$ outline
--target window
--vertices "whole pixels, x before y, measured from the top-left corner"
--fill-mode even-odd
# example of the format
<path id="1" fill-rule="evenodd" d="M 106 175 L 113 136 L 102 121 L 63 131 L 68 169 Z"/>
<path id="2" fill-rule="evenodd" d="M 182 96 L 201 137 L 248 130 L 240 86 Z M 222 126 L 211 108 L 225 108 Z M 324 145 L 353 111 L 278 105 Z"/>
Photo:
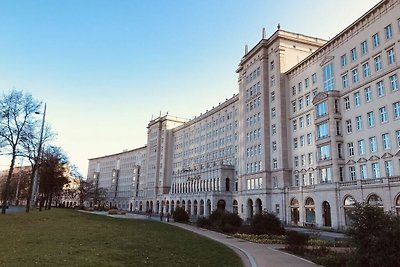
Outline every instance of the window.
<path id="1" fill-rule="evenodd" d="M 300 128 L 304 128 L 304 117 L 300 117 L 299 120 L 299 124 Z"/>
<path id="2" fill-rule="evenodd" d="M 378 97 L 380 97 L 384 96 L 385 92 L 384 91 L 384 84 L 382 80 L 380 82 L 379 80 L 376 84 L 377 92 Z"/>
<path id="3" fill-rule="evenodd" d="M 297 129 L 297 119 L 296 119 L 292 121 L 293 129 L 293 131 L 296 131 Z"/>
<path id="4" fill-rule="evenodd" d="M 347 59 L 346 54 L 345 54 L 341 56 L 341 66 L 343 67 L 347 65 Z"/>
<path id="5" fill-rule="evenodd" d="M 301 99 L 298 99 L 299 110 L 302 110 L 303 108 L 303 98 L 299 98 Z"/>
<path id="6" fill-rule="evenodd" d="M 375 126 L 375 121 L 374 112 L 372 111 L 370 112 L 368 112 L 367 115 L 368 119 L 368 123 L 369 127 L 371 127 Z"/>
<path id="7" fill-rule="evenodd" d="M 330 123 L 326 122 L 324 123 L 323 123 L 317 126 L 318 136 L 319 139 L 321 139 L 329 136 L 329 124 Z"/>
<path id="8" fill-rule="evenodd" d="M 362 121 L 362 116 L 357 116 L 356 119 L 356 129 L 358 130 L 362 130 L 363 126 Z"/>
<path id="9" fill-rule="evenodd" d="M 356 180 L 356 174 L 355 167 L 353 166 L 349 166 L 350 181 L 351 180 L 353 181 Z"/>
<path id="10" fill-rule="evenodd" d="M 273 169 L 277 169 L 278 168 L 278 164 L 277 159 L 274 158 L 273 161 Z"/>
<path id="11" fill-rule="evenodd" d="M 372 164 L 372 168 L 373 178 L 380 178 L 380 172 L 379 163 L 377 162 L 373 163 Z"/>
<path id="12" fill-rule="evenodd" d="M 377 152 L 377 139 L 374 135 L 373 137 L 370 137 L 369 140 L 370 148 L 370 152 L 375 153 L 373 152 Z"/>
<path id="13" fill-rule="evenodd" d="M 273 59 L 270 63 L 270 69 L 273 70 L 274 68 L 274 61 Z"/>
<path id="14" fill-rule="evenodd" d="M 379 46 L 380 42 L 379 34 L 377 33 L 372 36 L 373 42 L 373 44 L 374 48 L 378 46 Z"/>
<path id="15" fill-rule="evenodd" d="M 400 130 L 396 131 L 397 142 L 397 146 L 400 147 Z"/>
<path id="16" fill-rule="evenodd" d="M 276 141 L 273 141 L 272 144 L 272 148 L 273 152 L 276 152 L 277 148 L 277 144 Z"/>
<path id="17" fill-rule="evenodd" d="M 308 133 L 307 136 L 307 144 L 310 145 L 312 144 L 312 133 Z"/>
<path id="18" fill-rule="evenodd" d="M 327 168 L 322 168 L 321 171 L 321 182 L 324 183 L 328 183 L 332 181 L 332 171 L 331 167 L 325 167 Z"/>
<path id="19" fill-rule="evenodd" d="M 351 60 L 354 61 L 357 59 L 357 55 L 356 48 L 352 48 L 350 52 L 351 52 Z"/>
<path id="20" fill-rule="evenodd" d="M 300 137 L 300 146 L 303 147 L 305 146 L 305 136 L 303 135 L 301 136 Z"/>
<path id="21" fill-rule="evenodd" d="M 330 145 L 326 145 L 319 147 L 319 160 L 329 160 L 330 158 Z"/>
<path id="22" fill-rule="evenodd" d="M 298 85 L 298 91 L 299 93 L 302 92 L 302 82 L 299 82 Z"/>
<path id="23" fill-rule="evenodd" d="M 296 95 L 296 88 L 294 85 L 292 88 L 292 95 Z"/>
<path id="24" fill-rule="evenodd" d="M 328 114 L 328 110 L 327 103 L 325 100 L 324 102 L 322 102 L 318 104 L 317 103 L 316 109 L 316 113 L 317 117 L 321 117 L 326 115 Z"/>
<path id="25" fill-rule="evenodd" d="M 348 74 L 346 74 L 342 76 L 342 85 L 343 89 L 347 88 L 349 87 Z"/>
<path id="26" fill-rule="evenodd" d="M 399 119 L 400 117 L 400 101 L 393 104 L 394 117 L 395 119 Z"/>
<path id="27" fill-rule="evenodd" d="M 358 140 L 358 149 L 359 155 L 364 155 L 365 153 L 365 143 L 363 139 L 362 140 Z"/>
<path id="28" fill-rule="evenodd" d="M 365 94 L 365 98 L 366 102 L 370 102 L 372 99 L 372 94 L 371 89 L 372 88 L 368 87 L 364 89 Z"/>
<path id="29" fill-rule="evenodd" d="M 308 153 L 308 164 L 311 165 L 313 164 L 313 154 L 312 153 Z"/>
<path id="30" fill-rule="evenodd" d="M 391 160 L 387 160 L 389 161 L 385 161 L 385 165 L 386 175 L 387 176 L 389 177 L 394 175 L 393 170 L 393 164 Z"/>
<path id="31" fill-rule="evenodd" d="M 365 63 L 362 65 L 363 69 L 363 74 L 364 78 L 369 77 L 371 74 L 369 64 L 367 61 L 366 63 Z"/>
<path id="32" fill-rule="evenodd" d="M 394 48 L 392 48 L 387 51 L 388 63 L 389 65 L 395 63 L 395 55 Z"/>
<path id="33" fill-rule="evenodd" d="M 276 124 L 272 124 L 271 129 L 272 135 L 275 135 L 276 133 Z"/>
<path id="34" fill-rule="evenodd" d="M 337 145 L 338 153 L 338 157 L 341 159 L 343 159 L 343 147 L 341 143 L 338 143 Z"/>
<path id="35" fill-rule="evenodd" d="M 395 74 L 389 77 L 391 87 L 391 91 L 392 89 L 393 91 L 399 89 L 397 74 Z"/>
<path id="36" fill-rule="evenodd" d="M 361 164 L 360 167 L 361 180 L 362 179 L 367 179 L 367 174 L 368 176 L 367 172 L 367 168 L 365 164 Z"/>
<path id="37" fill-rule="evenodd" d="M 375 66 L 375 71 L 380 71 L 382 68 L 382 60 L 380 55 L 374 58 Z"/>
<path id="38" fill-rule="evenodd" d="M 361 50 L 363 55 L 367 54 L 368 52 L 368 45 L 367 41 L 363 41 L 361 44 Z"/>
<path id="39" fill-rule="evenodd" d="M 348 155 L 350 156 L 354 156 L 354 146 L 352 142 L 351 142 L 347 144 L 348 150 Z"/>
<path id="40" fill-rule="evenodd" d="M 309 94 L 305 96 L 307 97 L 305 98 L 306 100 L 306 106 L 309 106 L 311 103 L 311 98 Z"/>
<path id="41" fill-rule="evenodd" d="M 317 82 L 317 77 L 316 73 L 313 73 L 311 77 L 312 80 L 312 84 L 316 84 Z"/>
<path id="42" fill-rule="evenodd" d="M 339 136 L 341 135 L 341 125 L 340 121 L 336 121 L 335 125 L 336 123 L 336 135 Z"/>
<path id="43" fill-rule="evenodd" d="M 306 122 L 307 126 L 310 126 L 312 122 L 312 119 L 311 114 L 306 114 Z"/>
<path id="44" fill-rule="evenodd" d="M 384 123 L 388 121 L 388 116 L 387 112 L 386 107 L 381 107 L 379 110 L 381 123 Z"/>
<path id="45" fill-rule="evenodd" d="M 305 86 L 306 90 L 309 88 L 310 84 L 309 78 L 306 78 L 304 82 L 305 82 Z"/>
<path id="46" fill-rule="evenodd" d="M 298 146 L 298 138 L 294 138 L 293 140 L 294 148 L 296 149 Z"/>
<path id="47" fill-rule="evenodd" d="M 355 106 L 359 106 L 361 105 L 360 94 L 358 91 L 354 93 L 354 102 Z"/>
<path id="48" fill-rule="evenodd" d="M 353 83 L 355 83 L 359 82 L 359 80 L 358 69 L 356 68 L 352 70 L 352 79 Z"/>
<path id="49" fill-rule="evenodd" d="M 390 138 L 389 133 L 386 133 L 382 135 L 383 148 L 386 150 L 390 149 Z"/>
<path id="50" fill-rule="evenodd" d="M 334 84 L 334 74 L 333 63 L 330 63 L 324 67 L 323 68 L 323 77 L 324 87 L 325 91 L 331 91 L 335 89 Z"/>
<path id="51" fill-rule="evenodd" d="M 346 129 L 348 134 L 352 133 L 352 124 L 351 120 L 346 120 Z"/>
<path id="52" fill-rule="evenodd" d="M 296 101 L 295 101 L 293 102 L 292 103 L 292 109 L 293 113 L 295 113 L 297 109 Z"/>
<path id="53" fill-rule="evenodd" d="M 274 108 L 271 109 L 271 114 L 272 118 L 275 118 L 276 116 L 276 109 Z"/>
<path id="54" fill-rule="evenodd" d="M 272 74 L 270 82 L 271 86 L 271 87 L 275 86 L 276 82 L 275 81 L 275 76 L 273 75 Z"/>
<path id="55" fill-rule="evenodd" d="M 345 110 L 349 110 L 350 108 L 350 100 L 348 96 L 344 98 L 344 102 Z"/>
<path id="56" fill-rule="evenodd" d="M 271 93 L 271 101 L 275 101 L 275 93 L 273 90 Z"/>
<path id="57" fill-rule="evenodd" d="M 305 155 L 301 155 L 301 166 L 304 166 L 305 164 Z"/>
<path id="58" fill-rule="evenodd" d="M 387 40 L 391 39 L 393 35 L 392 28 L 391 24 L 390 24 L 384 28 L 385 32 L 385 36 Z"/>

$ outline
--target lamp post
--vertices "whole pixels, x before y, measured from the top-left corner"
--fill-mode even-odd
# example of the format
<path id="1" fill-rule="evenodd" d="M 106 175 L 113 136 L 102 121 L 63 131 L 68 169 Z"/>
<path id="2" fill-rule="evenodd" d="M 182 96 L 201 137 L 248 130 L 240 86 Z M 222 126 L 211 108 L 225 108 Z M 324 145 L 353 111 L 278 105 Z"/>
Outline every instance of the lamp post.
<path id="1" fill-rule="evenodd" d="M 41 156 L 43 141 L 43 135 L 45 122 L 46 110 L 46 108 L 47 106 L 45 102 L 43 115 L 41 128 L 39 142 L 37 156 L 36 160 L 36 164 L 38 164 L 40 160 Z M 38 195 L 39 187 L 38 178 L 38 174 L 37 169 L 39 168 L 37 168 L 33 171 L 35 171 L 33 183 L 32 195 L 31 202 L 31 206 L 33 207 L 37 199 Z M 38 112 L 36 112 L 36 114 L 41 114 Z"/>

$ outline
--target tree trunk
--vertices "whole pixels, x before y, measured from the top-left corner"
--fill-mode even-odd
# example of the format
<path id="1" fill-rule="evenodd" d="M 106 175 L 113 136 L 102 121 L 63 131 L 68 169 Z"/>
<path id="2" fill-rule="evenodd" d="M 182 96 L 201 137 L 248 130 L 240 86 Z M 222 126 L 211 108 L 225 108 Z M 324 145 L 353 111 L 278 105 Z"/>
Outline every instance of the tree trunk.
<path id="1" fill-rule="evenodd" d="M 4 214 L 6 213 L 8 197 L 10 188 L 11 179 L 13 172 L 15 162 L 15 158 L 16 158 L 15 152 L 13 152 L 11 162 L 10 167 L 6 181 L 5 185 L 5 189 L 3 195 L 3 200 L 2 198 L 3 203 L 2 204 L 2 208 L 1 213 Z M 13 151 L 15 151 L 15 148 L 13 148 Z"/>
<path id="2" fill-rule="evenodd" d="M 47 209 L 50 210 L 51 209 L 51 205 L 53 196 L 53 193 L 50 193 L 48 198 L 47 205 L 48 206 Z"/>
<path id="3" fill-rule="evenodd" d="M 30 182 L 29 187 L 27 199 L 26 210 L 27 214 L 30 210 L 31 202 L 32 201 L 33 189 L 33 185 L 35 176 L 36 168 L 36 163 L 32 165 L 31 164 L 32 168 L 30 178 Z"/>

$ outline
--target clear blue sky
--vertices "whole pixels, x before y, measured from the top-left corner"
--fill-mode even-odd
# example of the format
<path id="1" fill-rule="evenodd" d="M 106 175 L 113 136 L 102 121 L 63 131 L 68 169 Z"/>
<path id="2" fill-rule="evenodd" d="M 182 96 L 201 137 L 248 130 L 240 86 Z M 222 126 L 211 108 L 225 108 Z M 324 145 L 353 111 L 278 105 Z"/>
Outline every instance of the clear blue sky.
<path id="1" fill-rule="evenodd" d="M 268 36 L 274 32 L 278 23 L 286 30 L 327 39 L 332 37 L 380 1 L 376 0 L 337 0 L 333 1 L 311 0 L 250 1 L 236 0 L 162 0 L 158 1 L 126 0 L 107 1 L 97 0 L 34 0 L 9 1 L 0 0 L 0 88 L 2 92 L 14 88 L 32 93 L 34 97 L 48 103 L 47 120 L 58 134 L 56 141 L 68 154 L 72 162 L 79 167 L 83 175 L 87 174 L 88 159 L 142 146 L 146 143 L 146 126 L 152 115 L 157 116 L 160 112 L 187 118 L 192 118 L 238 92 L 236 69 L 247 43 L 250 48 L 260 40 L 262 27 L 266 28 Z M 8 167 L 3 157 L 0 161 L 1 170 Z"/>

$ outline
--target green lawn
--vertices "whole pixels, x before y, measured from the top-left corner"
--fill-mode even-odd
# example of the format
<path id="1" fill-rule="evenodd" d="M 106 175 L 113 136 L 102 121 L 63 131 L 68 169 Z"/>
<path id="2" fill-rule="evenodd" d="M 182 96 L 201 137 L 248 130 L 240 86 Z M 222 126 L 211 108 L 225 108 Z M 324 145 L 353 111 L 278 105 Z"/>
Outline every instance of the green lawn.
<path id="1" fill-rule="evenodd" d="M 117 219 L 104 216 L 82 213 L 74 210 L 60 209 L 53 209 L 49 211 L 0 215 L 0 266 L 123 266 L 242 266 L 240 258 L 230 249 L 216 242 L 168 224 L 145 220 L 137 220 Z"/>

